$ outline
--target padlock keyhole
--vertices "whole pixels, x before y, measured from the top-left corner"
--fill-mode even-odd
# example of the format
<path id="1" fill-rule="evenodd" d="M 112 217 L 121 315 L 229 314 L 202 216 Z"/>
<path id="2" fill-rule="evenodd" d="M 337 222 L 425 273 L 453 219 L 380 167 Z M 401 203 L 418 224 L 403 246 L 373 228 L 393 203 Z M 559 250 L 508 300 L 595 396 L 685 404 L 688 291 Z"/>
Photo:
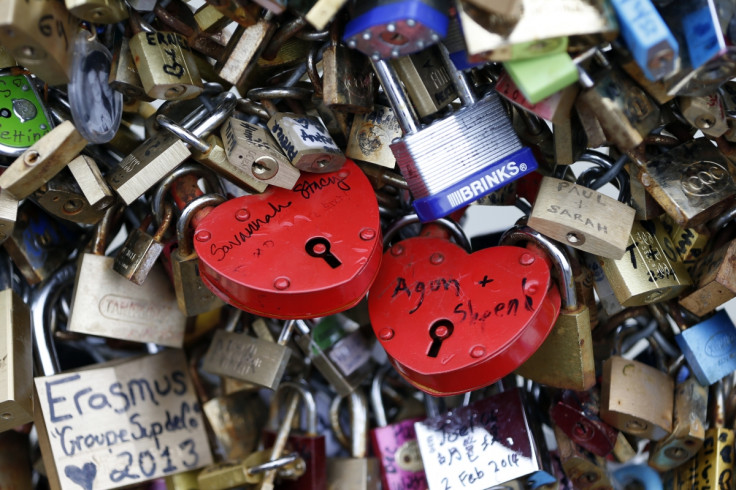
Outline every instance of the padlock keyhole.
<path id="1" fill-rule="evenodd" d="M 310 256 L 323 259 L 330 267 L 334 269 L 340 266 L 343 263 L 334 255 L 330 252 L 331 245 L 328 239 L 324 237 L 313 237 L 305 243 L 305 250 Z"/>
<path id="2" fill-rule="evenodd" d="M 452 322 L 446 319 L 442 319 L 433 323 L 429 330 L 429 334 L 432 340 L 427 356 L 435 358 L 438 356 L 442 343 L 453 334 L 454 326 Z"/>

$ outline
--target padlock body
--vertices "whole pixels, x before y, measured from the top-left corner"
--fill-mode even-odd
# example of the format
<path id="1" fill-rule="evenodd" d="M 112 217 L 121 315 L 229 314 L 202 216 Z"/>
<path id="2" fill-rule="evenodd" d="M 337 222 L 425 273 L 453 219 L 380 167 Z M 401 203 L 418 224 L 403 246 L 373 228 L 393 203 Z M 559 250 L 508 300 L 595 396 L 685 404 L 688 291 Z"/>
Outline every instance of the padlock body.
<path id="1" fill-rule="evenodd" d="M 373 105 L 373 74 L 368 59 L 343 45 L 338 44 L 326 48 L 323 54 L 323 100 L 330 109 L 356 113 L 364 113 L 370 111 Z"/>
<path id="2" fill-rule="evenodd" d="M 736 239 L 700 257 L 692 267 L 692 274 L 698 288 L 688 294 L 684 294 L 678 299 L 678 303 L 699 317 L 703 317 L 731 299 L 736 295 L 736 284 L 734 270 L 736 264 L 732 259 L 736 253 Z"/>
<path id="3" fill-rule="evenodd" d="M 285 154 L 296 168 L 305 171 L 319 173 L 336 172 L 345 163 L 345 156 L 330 135 L 323 123 L 318 118 L 287 113 L 277 113 L 269 119 L 267 126 Z"/>
<path id="4" fill-rule="evenodd" d="M 113 24 L 119 22 L 128 18 L 128 11 L 125 3 L 121 0 L 65 0 L 66 6 L 72 14 L 86 21 L 99 24 Z"/>
<path id="5" fill-rule="evenodd" d="M 430 47 L 417 53 L 395 59 L 392 63 L 404 84 L 414 107 L 420 118 L 431 115 L 443 109 L 457 98 L 457 92 L 445 68 L 440 54 L 435 47 Z"/>
<path id="6" fill-rule="evenodd" d="M 182 256 L 180 247 L 171 253 L 171 266 L 177 303 L 181 312 L 186 316 L 194 316 L 212 311 L 224 305 L 223 301 L 210 291 L 205 285 L 200 277 L 198 257 L 194 254 L 187 256 Z"/>
<path id="7" fill-rule="evenodd" d="M 381 480 L 378 460 L 375 458 L 331 458 L 327 460 L 326 466 L 327 480 L 329 489 L 347 488 L 365 490 L 379 490 L 381 487 Z"/>
<path id="8" fill-rule="evenodd" d="M 371 431 L 371 440 L 373 451 L 381 467 L 381 479 L 384 490 L 400 490 L 406 488 L 412 488 L 418 490 L 425 490 L 429 488 L 424 471 L 424 465 L 419 450 L 414 423 L 423 419 L 413 417 L 385 427 L 377 427 Z"/>
<path id="9" fill-rule="evenodd" d="M 176 100 L 194 98 L 202 92 L 203 88 L 202 81 L 194 57 L 186 40 L 177 33 L 162 31 L 138 33 L 132 37 L 129 44 L 142 84 L 147 95 L 155 99 Z"/>
<path id="10" fill-rule="evenodd" d="M 32 393 L 33 361 L 31 353 L 32 340 L 31 336 L 30 309 L 12 289 L 0 290 L 0 433 L 33 421 L 33 402 Z"/>
<path id="11" fill-rule="evenodd" d="M 132 282 L 138 285 L 142 284 L 161 253 L 164 247 L 162 243 L 157 241 L 149 234 L 137 228 L 136 227 L 128 236 L 121 249 L 115 258 L 113 265 L 114 270 Z"/>
<path id="12" fill-rule="evenodd" d="M 395 116 L 391 108 L 376 104 L 371 112 L 364 114 L 356 114 L 353 120 L 347 146 L 345 152 L 348 157 L 357 160 L 369 162 L 383 167 L 392 168 L 396 167 L 396 159 L 391 150 L 390 145 L 393 140 L 401 137 L 402 133 Z"/>
<path id="13" fill-rule="evenodd" d="M 287 440 L 285 452 L 297 451 L 306 464 L 306 472 L 296 480 L 282 480 L 278 488 L 284 490 L 326 490 L 328 478 L 327 473 L 326 440 L 324 435 L 309 434 L 291 430 Z M 277 430 L 265 429 L 263 433 L 263 443 L 266 448 L 274 445 Z"/>
<path id="14" fill-rule="evenodd" d="M 684 265 L 680 261 L 672 241 L 659 220 L 650 221 L 635 221 L 630 234 L 624 256 L 618 260 L 600 257 L 596 259 L 610 284 L 619 303 L 624 306 L 635 306 L 664 301 L 676 297 L 693 283 Z"/>
<path id="15" fill-rule="evenodd" d="M 620 260 L 624 255 L 635 216 L 635 210 L 627 205 L 591 189 L 551 177 L 544 177 L 528 222 L 529 226 L 549 237 L 583 251 Z"/>
<path id="16" fill-rule="evenodd" d="M 277 389 L 291 354 L 290 348 L 271 342 L 242 334 L 233 333 L 218 329 L 203 360 L 203 369 L 210 373 L 238 379 L 271 389 Z"/>
<path id="17" fill-rule="evenodd" d="M 690 141 L 646 162 L 642 182 L 655 199 L 676 223 L 684 227 L 695 227 L 702 224 L 724 212 L 736 200 L 736 168 L 720 151 L 706 139 Z"/>
<path id="18" fill-rule="evenodd" d="M 720 310 L 713 316 L 683 331 L 674 338 L 683 353 L 699 382 L 706 386 L 711 385 L 736 369 L 736 327 L 725 310 Z"/>
<path id="19" fill-rule="evenodd" d="M 600 397 L 595 389 L 584 392 L 576 392 L 566 389 L 550 409 L 550 416 L 555 426 L 564 432 L 572 441 L 599 456 L 606 457 L 613 451 L 617 441 L 619 432 L 599 418 L 600 406 Z"/>
<path id="20" fill-rule="evenodd" d="M 390 147 L 415 199 L 413 205 L 421 220 L 426 222 L 442 217 L 537 169 L 537 163 L 529 149 L 523 148 L 495 93 L 491 93 L 475 103 L 415 133 L 409 134 Z M 488 134 L 493 134 L 493 139 L 489 142 Z M 452 167 L 448 167 L 447 162 L 454 162 Z"/>
<path id="21" fill-rule="evenodd" d="M 445 239 L 425 237 L 417 237 L 397 243 L 385 253 L 382 267 L 370 291 L 368 304 L 372 327 L 397 371 L 410 383 L 421 390 L 436 395 L 458 394 L 489 385 L 517 368 L 532 355 L 548 335 L 559 313 L 560 302 L 558 289 L 550 286 L 550 270 L 543 257 L 530 250 L 518 247 L 492 247 L 469 255 L 460 247 Z M 477 264 L 488 264 L 480 269 Z"/>
<path id="22" fill-rule="evenodd" d="M 217 439 L 218 444 L 226 460 L 242 460 L 254 451 L 258 444 L 260 429 L 267 421 L 267 410 L 265 404 L 258 396 L 256 392 L 242 390 L 231 394 L 214 398 L 203 403 L 202 409 Z"/>
<path id="23" fill-rule="evenodd" d="M 674 381 L 668 374 L 636 361 L 630 361 L 618 356 L 611 356 L 603 365 L 603 379 L 601 391 L 601 418 L 613 426 L 627 433 L 657 441 L 672 432 L 672 426 L 674 395 Z"/>
<path id="24" fill-rule="evenodd" d="M 381 245 L 378 207 L 369 181 L 353 162 L 347 161 L 341 170 L 328 174 L 303 174 L 292 190 L 272 187 L 262 194 L 246 196 L 228 201 L 219 206 L 200 222 L 194 234 L 194 247 L 200 259 L 200 272 L 204 283 L 225 301 L 247 311 L 274 318 L 309 318 L 325 316 L 350 308 L 362 299 L 376 275 L 381 261 Z"/>
<path id="25" fill-rule="evenodd" d="M 69 13 L 62 0 L 46 0 L 37 2 L 7 2 L 0 14 L 0 43 L 16 61 L 31 71 L 51 86 L 69 83 L 68 73 L 71 63 L 70 45 L 77 30 L 79 20 Z"/>
<path id="26" fill-rule="evenodd" d="M 569 390 L 584 391 L 591 388 L 596 384 L 593 345 L 590 327 L 590 315 L 587 307 L 581 306 L 573 311 L 563 309 L 558 317 L 552 330 L 540 347 L 514 372 L 541 384 Z"/>
<path id="27" fill-rule="evenodd" d="M 147 279 L 141 286 L 134 284 L 112 270 L 114 258 L 91 254 L 82 254 L 72 297 L 72 310 L 68 327 L 69 331 L 139 342 L 149 342 L 172 347 L 182 347 L 186 318 L 178 309 L 174 295 L 164 273 L 160 268 L 152 270 Z"/>

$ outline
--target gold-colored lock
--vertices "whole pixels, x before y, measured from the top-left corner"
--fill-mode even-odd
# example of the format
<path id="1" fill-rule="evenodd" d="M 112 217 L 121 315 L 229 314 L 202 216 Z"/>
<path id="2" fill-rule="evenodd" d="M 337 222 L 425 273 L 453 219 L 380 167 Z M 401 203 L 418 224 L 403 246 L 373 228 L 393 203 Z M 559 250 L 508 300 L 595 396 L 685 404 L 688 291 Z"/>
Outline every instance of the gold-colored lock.
<path id="1" fill-rule="evenodd" d="M 0 245 L 12 235 L 17 217 L 19 201 L 4 190 L 0 189 Z"/>
<path id="2" fill-rule="evenodd" d="M 684 265 L 680 262 L 672 241 L 659 220 L 635 221 L 628 242 L 625 255 L 619 261 L 599 256 L 595 259 L 608 280 L 619 303 L 624 306 L 638 306 L 667 300 L 677 296 L 693 283 Z"/>
<path id="3" fill-rule="evenodd" d="M 128 38 L 120 34 L 116 33 L 114 40 L 114 48 L 112 54 L 112 60 L 108 82 L 112 88 L 123 94 L 126 99 L 151 101 L 153 99 L 146 94 L 137 69 L 133 56 L 130 49 L 130 42 Z"/>
<path id="4" fill-rule="evenodd" d="M 17 62 L 4 46 L 0 45 L 0 69 L 13 67 L 17 66 Z"/>
<path id="5" fill-rule="evenodd" d="M 562 465 L 564 473 L 571 482 L 574 489 L 597 490 L 604 490 L 613 488 L 607 471 L 605 458 L 598 456 L 574 443 L 559 427 L 554 426 L 554 434 L 557 442 L 559 455 Z"/>
<path id="6" fill-rule="evenodd" d="M 604 362 L 601 395 L 601 419 L 622 431 L 641 437 L 657 441 L 661 440 L 672 432 L 674 393 L 674 381 L 668 374 L 641 363 L 618 356 L 612 356 Z"/>
<path id="7" fill-rule="evenodd" d="M 101 220 L 106 210 L 112 204 L 112 199 L 94 207 L 87 199 L 69 169 L 62 169 L 62 171 L 34 192 L 31 196 L 37 204 L 50 214 L 71 222 L 89 225 L 95 224 Z"/>
<path id="8" fill-rule="evenodd" d="M 643 184 L 669 216 L 680 226 L 693 228 L 703 224 L 721 214 L 736 201 L 736 166 L 720 152 L 709 140 L 701 138 L 689 141 L 645 162 L 639 162 L 643 170 L 639 177 Z"/>
<path id="9" fill-rule="evenodd" d="M 203 83 L 193 54 L 185 38 L 177 33 L 164 31 L 156 31 L 144 23 L 138 14 L 132 14 L 131 19 L 131 25 L 135 33 L 129 44 L 145 93 L 149 96 L 158 99 L 175 100 L 196 98 L 203 90 Z"/>
<path id="10" fill-rule="evenodd" d="M 246 169 L 258 180 L 268 184 L 289 189 L 293 188 L 300 176 L 299 170 L 293 166 L 279 148 L 272 135 L 266 130 L 259 126 L 230 117 L 220 128 L 222 139 L 225 144 L 225 151 L 230 162 L 235 166 Z"/>
<path id="11" fill-rule="evenodd" d="M 528 222 L 529 226 L 552 238 L 589 253 L 614 259 L 621 259 L 626 252 L 628 237 L 632 230 L 635 213 L 634 209 L 618 201 L 589 188 L 551 177 L 543 177 L 541 185 Z"/>
<path id="12" fill-rule="evenodd" d="M 211 134 L 204 140 L 207 147 L 204 151 L 200 151 L 194 146 L 192 152 L 192 157 L 200 163 L 228 179 L 239 186 L 261 193 L 265 191 L 269 184 L 256 178 L 250 170 L 250 168 L 234 165 L 227 157 L 222 139 L 217 134 Z"/>
<path id="13" fill-rule="evenodd" d="M 0 432 L 6 431 L 27 423 L 33 421 L 32 379 L 33 375 L 33 361 L 31 353 L 32 340 L 31 336 L 30 309 L 10 287 L 0 291 Z M 3 260 L 8 261 L 7 256 L 3 255 Z"/>
<path id="14" fill-rule="evenodd" d="M 349 158 L 360 161 L 368 162 L 388 168 L 395 168 L 396 160 L 390 148 L 391 142 L 396 138 L 401 138 L 402 133 L 397 120 L 391 108 L 375 104 L 373 111 L 365 114 L 356 114 L 352 124 L 345 153 Z"/>
<path id="15" fill-rule="evenodd" d="M 248 27 L 238 26 L 227 44 L 224 60 L 219 61 L 215 66 L 215 71 L 218 76 L 242 90 L 247 82 L 251 73 L 256 68 L 256 60 L 258 60 L 268 44 L 276 29 L 274 23 L 262 17 L 257 23 Z"/>
<path id="16" fill-rule="evenodd" d="M 698 260 L 704 255 L 708 243 L 711 238 L 711 232 L 705 226 L 696 228 L 686 228 L 679 225 L 668 215 L 664 214 L 660 218 L 666 230 L 669 234 L 679 256 L 679 260 L 684 264 L 696 283 L 694 276 L 695 266 Z"/>
<path id="17" fill-rule="evenodd" d="M 693 272 L 693 278 L 697 285 L 695 291 L 681 297 L 677 302 L 682 306 L 697 316 L 702 317 L 736 296 L 736 239 L 704 255 L 696 262 Z"/>
<path id="18" fill-rule="evenodd" d="M 520 375 L 542 384 L 559 388 L 580 391 L 588 390 L 595 385 L 595 370 L 589 311 L 586 305 L 578 300 L 571 261 L 562 249 L 528 226 L 517 226 L 505 233 L 501 240 L 500 245 L 513 245 L 522 241 L 528 241 L 527 247 L 535 249 L 552 262 L 563 303 L 558 317 L 550 333 L 541 345 L 515 372 Z"/>
<path id="19" fill-rule="evenodd" d="M 733 477 L 735 464 L 733 451 L 734 447 L 735 434 L 733 428 L 726 428 L 725 413 L 725 404 L 722 380 L 712 385 L 709 393 L 708 412 L 709 427 L 705 434 L 705 439 L 697 455 L 688 462 L 678 468 L 676 476 L 676 488 L 704 489 L 709 488 L 731 488 L 733 484 Z"/>
<path id="20" fill-rule="evenodd" d="M 392 60 L 392 64 L 405 86 L 408 94 L 417 113 L 420 118 L 432 115 L 443 109 L 457 98 L 458 94 L 452 81 L 444 66 L 441 54 L 437 46 L 431 46 L 419 52 Z"/>
<path id="21" fill-rule="evenodd" d="M 677 385 L 674 397 L 673 430 L 671 434 L 656 443 L 650 450 L 649 465 L 659 471 L 665 471 L 681 465 L 694 456 L 702 446 L 704 441 L 708 394 L 707 388 L 699 384 L 696 378 L 692 377 Z"/>
<path id="22" fill-rule="evenodd" d="M 68 73 L 71 66 L 71 54 L 70 45 L 80 21 L 66 10 L 63 0 L 41 0 L 29 2 L 5 2 L 0 10 L 0 43 L 17 62 L 31 71 L 50 85 L 62 85 L 69 82 Z"/>
<path id="23" fill-rule="evenodd" d="M 121 21 L 127 19 L 129 14 L 126 3 L 122 0 L 65 0 L 67 9 L 74 15 L 84 20 L 97 24 L 113 24 Z"/>
<path id="24" fill-rule="evenodd" d="M 65 121 L 47 133 L 39 140 L 30 147 L 11 164 L 0 177 L 0 187 L 18 200 L 26 198 L 64 168 L 88 143 L 75 128 L 71 121 Z"/>
<path id="25" fill-rule="evenodd" d="M 68 167 L 90 205 L 98 209 L 104 209 L 113 203 L 114 197 L 94 159 L 85 155 L 80 155 L 69 162 Z"/>
<path id="26" fill-rule="evenodd" d="M 196 252 L 193 247 L 193 232 L 192 219 L 196 213 L 204 211 L 206 207 L 215 206 L 224 202 L 224 198 L 216 193 L 199 197 L 188 203 L 181 213 L 176 229 L 178 248 L 171 253 L 171 266 L 177 302 L 180 311 L 187 316 L 194 316 L 223 306 L 224 302 L 205 286 L 199 274 L 199 260 Z"/>

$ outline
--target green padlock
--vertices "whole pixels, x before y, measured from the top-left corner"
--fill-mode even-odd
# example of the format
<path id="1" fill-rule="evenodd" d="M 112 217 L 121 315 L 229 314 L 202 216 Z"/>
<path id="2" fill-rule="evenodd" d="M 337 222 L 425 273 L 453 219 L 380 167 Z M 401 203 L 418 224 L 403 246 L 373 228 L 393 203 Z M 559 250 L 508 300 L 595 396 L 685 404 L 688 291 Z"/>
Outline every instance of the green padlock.
<path id="1" fill-rule="evenodd" d="M 0 70 L 0 154 L 10 156 L 17 157 L 52 129 L 51 120 L 46 109 L 41 101 L 30 77 L 22 74 L 18 75 L 12 74 L 10 70 Z"/>

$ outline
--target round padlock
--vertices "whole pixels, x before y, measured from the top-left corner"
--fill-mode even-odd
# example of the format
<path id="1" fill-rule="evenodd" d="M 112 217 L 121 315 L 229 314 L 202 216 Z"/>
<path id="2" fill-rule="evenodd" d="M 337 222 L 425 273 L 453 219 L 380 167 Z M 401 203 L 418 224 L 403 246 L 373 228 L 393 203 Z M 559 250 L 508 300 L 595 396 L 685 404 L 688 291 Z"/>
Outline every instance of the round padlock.
<path id="1" fill-rule="evenodd" d="M 533 250 L 511 246 L 491 247 L 471 254 L 447 239 L 430 236 L 418 236 L 401 241 L 386 250 L 379 275 L 370 290 L 368 307 L 373 329 L 397 371 L 414 386 L 430 394 L 443 396 L 463 393 L 489 385 L 518 368 L 540 346 L 551 330 L 560 310 L 560 294 L 553 284 L 547 259 Z"/>
<path id="2" fill-rule="evenodd" d="M 223 203 L 199 223 L 194 234 L 194 245 L 200 261 L 200 272 L 203 282 L 220 298 L 238 308 L 263 316 L 282 319 L 322 317 L 348 309 L 358 303 L 365 295 L 376 276 L 381 262 L 381 235 L 378 205 L 369 181 L 355 163 L 348 160 L 339 171 L 323 174 L 303 173 L 292 190 L 272 187 L 262 194 L 245 196 Z"/>

